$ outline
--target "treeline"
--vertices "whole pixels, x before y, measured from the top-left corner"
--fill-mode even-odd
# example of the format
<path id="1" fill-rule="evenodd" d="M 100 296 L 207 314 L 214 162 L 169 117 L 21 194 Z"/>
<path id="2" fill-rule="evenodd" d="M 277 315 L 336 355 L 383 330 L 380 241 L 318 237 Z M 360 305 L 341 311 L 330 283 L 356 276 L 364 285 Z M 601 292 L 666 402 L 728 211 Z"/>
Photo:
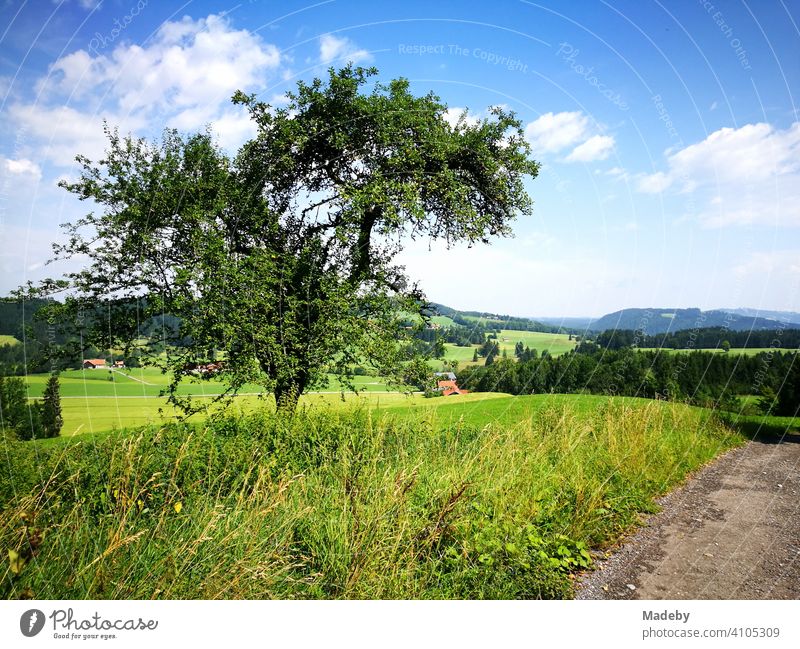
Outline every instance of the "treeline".
<path id="1" fill-rule="evenodd" d="M 69 369 L 79 369 L 84 358 L 104 358 L 108 363 L 112 360 L 123 360 L 128 368 L 139 367 L 141 354 L 138 350 L 134 350 L 129 354 L 122 357 L 114 355 L 108 350 L 99 350 L 93 347 L 87 347 L 80 351 L 66 350 L 62 347 L 56 348 L 35 338 L 26 337 L 25 343 L 20 343 L 0 345 L 0 376 L 22 376 L 33 374 L 63 371 Z"/>
<path id="2" fill-rule="evenodd" d="M 40 299 L 22 301 L 15 298 L 0 298 L 0 334 L 15 336 L 21 343 L 0 345 L 0 376 L 12 376 L 61 371 L 80 367 L 84 358 L 96 358 L 124 360 L 127 367 L 139 367 L 142 350 L 134 347 L 125 356 L 113 355 L 107 347 L 100 346 L 101 341 L 90 341 L 82 331 L 77 336 L 68 317 L 57 317 L 47 313 L 47 307 L 60 306 L 58 302 Z M 148 353 L 160 353 L 168 345 L 178 347 L 188 344 L 187 339 L 180 334 L 180 320 L 168 314 L 158 314 L 146 317 L 136 317 L 145 311 L 146 305 L 142 299 L 131 303 L 130 316 L 125 322 L 109 321 L 105 307 L 99 304 L 80 312 L 80 317 L 84 324 L 94 321 L 107 322 L 106 330 L 118 330 L 124 327 L 133 328 L 146 344 Z"/>
<path id="3" fill-rule="evenodd" d="M 597 344 L 606 349 L 616 350 L 627 347 L 681 349 L 713 349 L 726 347 L 725 343 L 734 348 L 761 348 L 800 349 L 800 329 L 790 329 L 735 331 L 722 327 L 710 327 L 708 328 L 692 329 L 652 335 L 645 335 L 641 332 L 630 330 L 607 330 L 597 335 L 596 340 Z"/>
<path id="4" fill-rule="evenodd" d="M 627 348 L 619 350 L 606 350 L 594 344 L 583 342 L 573 351 L 558 357 L 544 356 L 522 360 L 499 359 L 487 366 L 466 367 L 458 373 L 459 386 L 474 391 L 504 392 L 516 395 L 542 393 L 586 393 L 672 399 L 704 406 L 719 406 L 729 409 L 737 408 L 736 395 L 760 394 L 761 410 L 783 415 L 796 415 L 800 401 L 800 362 L 794 352 L 765 352 L 753 356 L 712 354 L 699 351 L 680 355 L 664 352 L 642 352 Z"/>

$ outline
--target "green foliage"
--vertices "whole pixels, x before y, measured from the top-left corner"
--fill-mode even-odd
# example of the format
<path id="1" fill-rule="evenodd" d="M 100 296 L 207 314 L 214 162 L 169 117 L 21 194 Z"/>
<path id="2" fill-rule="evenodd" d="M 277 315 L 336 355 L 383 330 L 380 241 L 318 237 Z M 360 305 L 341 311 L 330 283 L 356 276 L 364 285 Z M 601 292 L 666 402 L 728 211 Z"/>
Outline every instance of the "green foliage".
<path id="1" fill-rule="evenodd" d="M 473 502 L 474 512 L 466 523 L 466 528 L 443 543 L 445 563 L 443 578 L 446 582 L 454 574 L 463 587 L 477 587 L 476 591 L 464 593 L 466 597 L 501 599 L 543 599 L 568 598 L 570 594 L 569 582 L 563 579 L 563 575 L 574 571 L 589 569 L 593 563 L 586 543 L 573 540 L 562 534 L 542 536 L 543 530 L 533 524 L 505 519 L 497 519 L 489 507 Z"/>
<path id="2" fill-rule="evenodd" d="M 110 148 L 97 164 L 79 155 L 82 172 L 78 181 L 60 183 L 68 191 L 103 208 L 67 226 L 67 243 L 56 248 L 58 258 L 86 255 L 90 265 L 59 280 L 48 279 L 26 293 L 44 297 L 71 288 L 65 303 L 45 306 L 51 321 L 78 325 L 78 340 L 101 349 L 122 348 L 126 358 L 139 350 L 174 376 L 169 395 L 174 403 L 190 408 L 177 389 L 178 383 L 202 365 L 223 357 L 223 365 L 215 372 L 235 392 L 249 381 L 274 392 L 278 406 L 293 410 L 302 392 L 325 383 L 329 370 L 346 382 L 351 366 L 368 362 L 379 374 L 402 379 L 411 349 L 399 313 L 422 313 L 425 297 L 393 261 L 409 237 L 478 243 L 511 233 L 510 222 L 519 215 L 532 212 L 522 180 L 539 172 L 517 118 L 495 107 L 490 117 L 474 124 L 462 118 L 454 127 L 445 119 L 447 107 L 435 95 L 413 96 L 407 79 L 399 79 L 362 91 L 377 70 L 347 67 L 309 83 L 300 82 L 285 107 L 274 108 L 238 91 L 233 102 L 247 106 L 258 133 L 230 160 L 215 146 L 208 132 L 184 137 L 169 129 L 155 144 L 122 136 L 106 127 Z M 445 352 L 440 342 L 433 353 Z"/>

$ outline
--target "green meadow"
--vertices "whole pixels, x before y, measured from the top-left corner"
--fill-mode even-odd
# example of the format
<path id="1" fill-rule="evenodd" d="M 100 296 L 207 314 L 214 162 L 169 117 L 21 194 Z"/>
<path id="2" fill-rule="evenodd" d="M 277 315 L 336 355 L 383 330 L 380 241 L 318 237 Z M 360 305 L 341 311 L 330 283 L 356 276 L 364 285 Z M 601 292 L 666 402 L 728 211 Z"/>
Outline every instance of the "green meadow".
<path id="1" fill-rule="evenodd" d="M 153 368 L 137 368 L 111 372 L 107 369 L 68 370 L 59 375 L 64 423 L 61 435 L 68 436 L 86 433 L 94 433 L 142 425 L 174 422 L 181 418 L 182 413 L 174 408 L 161 393 L 167 388 L 170 377 Z M 224 392 L 223 385 L 218 380 L 198 380 L 185 381 L 177 391 L 182 395 L 193 395 L 198 405 L 204 406 L 204 412 L 193 417 L 191 421 L 197 421 L 222 408 L 214 399 Z M 341 403 L 343 391 L 347 401 L 360 398 L 355 394 L 347 395 L 348 388 L 340 384 L 334 377 L 330 377 L 328 386 L 317 392 L 303 396 L 303 403 Z M 407 398 L 403 393 L 386 393 L 389 389 L 378 377 L 354 376 L 353 383 L 359 394 L 373 395 L 384 402 L 393 398 Z M 230 407 L 248 411 L 266 403 L 272 403 L 272 395 L 264 395 L 259 385 L 245 385 Z M 49 375 L 39 374 L 26 376 L 29 398 L 38 398 L 42 396 Z"/>
<path id="2" fill-rule="evenodd" d="M 570 340 L 568 334 L 558 334 L 511 330 L 501 330 L 497 337 L 501 352 L 505 351 L 510 358 L 514 358 L 515 345 L 519 342 L 532 349 L 537 349 L 540 354 L 546 350 L 554 357 L 571 351 L 577 343 L 574 339 Z M 449 343 L 444 345 L 446 352 L 445 359 L 466 364 L 472 364 L 473 355 L 478 346 L 460 347 Z M 482 364 L 484 359 L 480 358 L 478 363 Z"/>
<path id="3" fill-rule="evenodd" d="M 276 417 L 270 408 L 233 413 L 204 423 L 154 426 L 110 434 L 5 444 L 9 470 L 0 474 L 0 544 L 12 552 L 0 571 L 5 597 L 119 599 L 273 599 L 458 599 L 571 598 L 575 573 L 592 567 L 591 551 L 609 547 L 638 522 L 640 513 L 656 511 L 654 500 L 719 453 L 742 443 L 745 439 L 706 410 L 665 402 L 599 397 L 470 395 L 456 402 L 445 398 L 403 400 L 373 393 L 373 408 L 360 402 L 304 408 L 291 418 Z"/>

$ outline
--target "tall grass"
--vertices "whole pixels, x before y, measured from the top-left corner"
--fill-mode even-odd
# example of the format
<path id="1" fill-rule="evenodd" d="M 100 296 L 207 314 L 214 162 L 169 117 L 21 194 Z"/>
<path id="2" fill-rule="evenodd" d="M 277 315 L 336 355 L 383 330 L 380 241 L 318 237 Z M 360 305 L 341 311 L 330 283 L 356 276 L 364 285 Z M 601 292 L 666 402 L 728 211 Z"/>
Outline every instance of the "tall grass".
<path id="1" fill-rule="evenodd" d="M 367 410 L 308 410 L 287 421 L 265 412 L 197 425 L 144 429 L 87 443 L 49 444 L 8 442 L 6 466 L 0 478 L 0 538 L 5 564 L 0 570 L 5 598 L 562 598 L 571 596 L 571 574 L 590 565 L 589 549 L 611 543 L 635 522 L 639 512 L 653 511 L 653 499 L 723 450 L 740 443 L 741 438 L 702 411 L 677 404 L 611 404 L 588 416 L 566 405 L 537 412 L 521 424 L 508 429 L 437 422 L 433 412 L 411 420 L 379 415 Z"/>

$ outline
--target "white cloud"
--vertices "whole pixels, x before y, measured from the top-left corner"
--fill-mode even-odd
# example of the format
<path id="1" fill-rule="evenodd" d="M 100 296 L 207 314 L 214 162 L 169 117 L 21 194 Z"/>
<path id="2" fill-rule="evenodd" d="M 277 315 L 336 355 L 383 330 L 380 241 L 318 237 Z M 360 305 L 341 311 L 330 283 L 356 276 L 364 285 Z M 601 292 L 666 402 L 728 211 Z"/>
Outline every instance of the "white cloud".
<path id="1" fill-rule="evenodd" d="M 736 128 L 721 128 L 701 141 L 677 151 L 665 153 L 668 171 L 639 176 L 637 189 L 647 193 L 658 193 L 672 187 L 686 194 L 695 193 L 699 204 L 697 215 L 701 223 L 708 227 L 723 227 L 729 225 L 769 224 L 775 226 L 800 226 L 800 123 L 795 123 L 783 131 L 765 123 L 755 123 Z"/>
<path id="2" fill-rule="evenodd" d="M 576 147 L 566 159 L 567 161 L 576 162 L 588 162 L 607 159 L 614 147 L 615 143 L 613 136 L 595 135 Z"/>
<path id="3" fill-rule="evenodd" d="M 266 87 L 282 60 L 277 48 L 246 30 L 235 30 L 224 17 L 212 15 L 195 21 L 188 17 L 161 25 L 154 37 L 144 46 L 122 42 L 107 51 L 92 49 L 75 51 L 59 59 L 50 66 L 48 75 L 36 85 L 43 99 L 37 104 L 15 104 L 9 111 L 16 121 L 27 126 L 30 135 L 38 137 L 42 156 L 60 165 L 68 165 L 77 152 L 92 156 L 103 150 L 105 143 L 100 123 L 104 119 L 124 132 L 150 128 L 157 132 L 164 123 L 188 131 L 201 129 L 208 123 L 215 124 L 224 146 L 237 147 L 241 142 L 238 138 L 250 133 L 242 123 L 243 117 L 232 109 L 229 99 L 237 89 L 257 91 Z"/>
<path id="4" fill-rule="evenodd" d="M 800 122 L 783 131 L 775 130 L 769 123 L 747 124 L 738 129 L 723 128 L 711 134 L 704 140 L 671 155 L 668 162 L 674 176 L 676 172 L 700 182 L 711 184 L 722 183 L 749 183 L 767 180 L 777 175 L 797 172 L 800 168 Z"/>
<path id="5" fill-rule="evenodd" d="M 481 117 L 477 115 L 470 113 L 467 109 L 458 107 L 450 107 L 445 112 L 443 116 L 445 120 L 451 127 L 455 128 L 463 116 L 463 122 L 468 126 L 476 126 L 480 121 Z"/>
<path id="6" fill-rule="evenodd" d="M 20 159 L 16 160 L 12 159 L 5 159 L 3 165 L 6 172 L 9 174 L 17 176 L 29 176 L 38 180 L 41 176 L 41 169 L 37 164 L 27 159 Z"/>
<path id="7" fill-rule="evenodd" d="M 105 118 L 111 126 L 118 126 L 121 132 L 135 131 L 147 125 L 145 118 L 103 111 L 95 113 L 81 111 L 67 106 L 49 107 L 40 104 L 28 105 L 17 104 L 11 107 L 9 113 L 13 122 L 25 129 L 27 137 L 38 142 L 37 157 L 61 166 L 70 166 L 78 152 L 93 159 L 100 157 L 105 150 L 107 142 L 102 129 L 102 122 Z"/>
<path id="8" fill-rule="evenodd" d="M 534 153 L 541 152 L 557 152 L 582 140 L 587 134 L 589 121 L 586 115 L 579 111 L 574 112 L 546 113 L 527 125 L 525 129 L 525 138 L 533 145 Z"/>
<path id="9" fill-rule="evenodd" d="M 360 49 L 349 39 L 344 37 L 340 38 L 330 34 L 326 34 L 320 37 L 320 63 L 327 64 L 341 60 L 345 60 L 354 63 L 371 60 L 371 55 L 366 50 Z"/>
<path id="10" fill-rule="evenodd" d="M 637 177 L 637 188 L 639 192 L 656 194 L 662 192 L 672 184 L 672 178 L 668 175 L 662 172 L 657 172 L 653 174 L 647 174 Z"/>
<path id="11" fill-rule="evenodd" d="M 545 113 L 525 127 L 525 137 L 533 148 L 534 155 L 545 153 L 557 153 L 571 147 L 573 151 L 562 161 L 571 162 L 588 162 L 606 159 L 614 149 L 615 141 L 612 136 L 596 134 L 590 125 L 590 118 L 580 111 L 573 112 Z"/>
<path id="12" fill-rule="evenodd" d="M 232 108 L 224 112 L 214 120 L 212 129 L 222 147 L 230 151 L 234 151 L 246 141 L 255 137 L 257 129 L 254 123 L 250 118 L 248 112 L 244 110 L 236 110 Z"/>

